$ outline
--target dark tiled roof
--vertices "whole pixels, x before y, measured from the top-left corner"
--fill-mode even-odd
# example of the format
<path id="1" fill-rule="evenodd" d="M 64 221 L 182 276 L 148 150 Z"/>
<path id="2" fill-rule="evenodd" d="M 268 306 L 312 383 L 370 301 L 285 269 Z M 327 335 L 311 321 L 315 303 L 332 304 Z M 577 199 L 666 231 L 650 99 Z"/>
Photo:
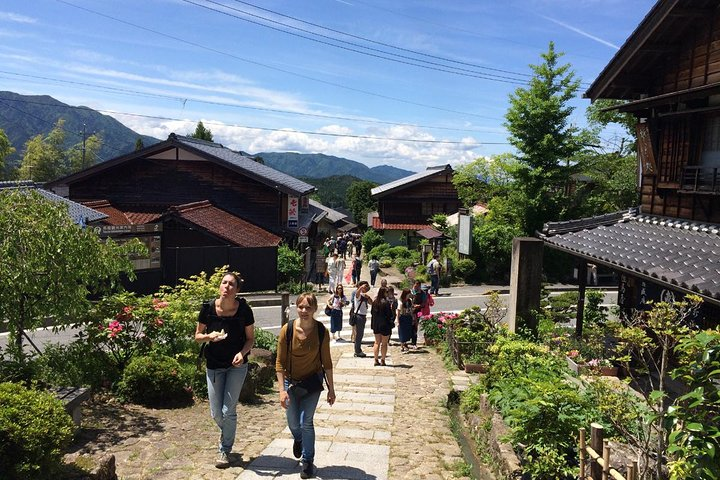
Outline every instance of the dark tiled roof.
<path id="1" fill-rule="evenodd" d="M 387 183 L 371 189 L 371 196 L 374 197 L 378 195 L 382 195 L 394 191 L 399 190 L 412 185 L 416 183 L 420 183 L 424 180 L 440 173 L 444 173 L 448 171 L 453 171 L 451 166 L 449 164 L 444 166 L 429 167 L 424 171 Z"/>
<path id="2" fill-rule="evenodd" d="M 444 236 L 443 233 L 431 227 L 427 228 L 424 228 L 417 231 L 418 235 L 422 237 L 427 239 L 431 239 L 440 238 Z"/>
<path id="3" fill-rule="evenodd" d="M 171 207 L 168 215 L 174 215 L 196 225 L 221 238 L 241 247 L 257 247 L 278 246 L 282 239 L 278 236 L 214 206 L 208 201 L 202 201 L 183 205 Z"/>
<path id="4" fill-rule="evenodd" d="M 83 225 L 105 219 L 107 215 L 97 210 L 55 194 L 42 188 L 42 184 L 27 180 L 25 181 L 8 181 L 0 182 L 0 190 L 5 189 L 33 189 L 52 202 L 60 202 L 68 205 L 68 213 L 75 223 L 79 225 Z"/>
<path id="5" fill-rule="evenodd" d="M 614 214 L 568 222 L 555 222 L 546 224 L 539 236 L 551 247 L 615 268 L 646 277 L 652 281 L 679 289 L 697 293 L 716 302 L 720 301 L 720 225 L 698 223 L 680 219 L 619 212 Z"/>
<path id="6" fill-rule="evenodd" d="M 301 196 L 316 191 L 315 187 L 291 176 L 255 161 L 241 152 L 237 152 L 227 148 L 220 144 L 174 134 L 169 137 L 169 141 L 173 139 L 182 144 L 215 157 L 227 163 L 247 176 L 253 178 L 267 185 L 271 186 L 291 195 Z"/>

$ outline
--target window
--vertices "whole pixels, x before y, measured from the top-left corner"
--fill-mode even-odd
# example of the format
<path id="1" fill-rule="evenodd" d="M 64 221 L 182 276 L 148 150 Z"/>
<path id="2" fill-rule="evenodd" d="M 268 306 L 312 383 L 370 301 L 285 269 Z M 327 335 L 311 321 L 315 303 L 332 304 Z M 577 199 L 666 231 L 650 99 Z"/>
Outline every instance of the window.
<path id="1" fill-rule="evenodd" d="M 711 168 L 720 167 L 720 116 L 714 116 L 706 119 L 704 127 L 703 136 L 702 148 L 700 160 L 700 165 Z"/>

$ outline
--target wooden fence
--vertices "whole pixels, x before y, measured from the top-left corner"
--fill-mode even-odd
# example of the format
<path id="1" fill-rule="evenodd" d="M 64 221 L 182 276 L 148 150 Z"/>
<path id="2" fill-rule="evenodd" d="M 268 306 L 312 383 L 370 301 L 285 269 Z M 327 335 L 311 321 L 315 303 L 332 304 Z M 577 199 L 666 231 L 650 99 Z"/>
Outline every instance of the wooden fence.
<path id="1" fill-rule="evenodd" d="M 610 465 L 610 456 L 611 452 L 608 444 L 608 440 L 604 439 L 602 426 L 596 423 L 591 423 L 590 445 L 586 445 L 586 432 L 585 428 L 580 428 L 579 453 L 579 480 L 608 480 L 611 478 L 617 480 L 637 480 L 638 476 L 638 464 L 636 460 L 627 465 L 627 472 L 625 477 Z"/>

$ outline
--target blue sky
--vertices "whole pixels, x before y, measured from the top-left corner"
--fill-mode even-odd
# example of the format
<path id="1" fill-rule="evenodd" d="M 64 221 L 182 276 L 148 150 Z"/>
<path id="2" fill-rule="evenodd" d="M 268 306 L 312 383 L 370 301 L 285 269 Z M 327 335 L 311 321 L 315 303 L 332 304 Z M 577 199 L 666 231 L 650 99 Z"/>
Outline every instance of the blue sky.
<path id="1" fill-rule="evenodd" d="M 70 105 L 85 105 L 109 114 L 137 132 L 165 139 L 169 133 L 188 134 L 201 119 L 220 144 L 249 152 L 291 151 L 342 156 L 373 166 L 387 164 L 417 172 L 431 165 L 465 163 L 479 157 L 511 151 L 503 124 L 510 92 L 522 85 L 552 40 L 583 82 L 572 121 L 582 126 L 588 101 L 580 97 L 655 3 L 649 0 L 394 0 L 34 0 L 4 0 L 0 5 L 0 89 L 31 95 L 50 95 Z M 612 143 L 614 130 L 609 129 L 602 137 Z"/>

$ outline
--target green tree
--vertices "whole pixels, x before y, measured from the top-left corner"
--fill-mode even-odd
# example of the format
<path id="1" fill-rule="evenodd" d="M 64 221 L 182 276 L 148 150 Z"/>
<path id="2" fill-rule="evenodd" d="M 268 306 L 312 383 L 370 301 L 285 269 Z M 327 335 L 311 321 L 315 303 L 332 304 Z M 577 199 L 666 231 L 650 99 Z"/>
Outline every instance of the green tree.
<path id="1" fill-rule="evenodd" d="M 65 140 L 65 120 L 60 118 L 51 132 L 45 137 L 41 134 L 37 135 L 26 142 L 24 156 L 19 169 L 19 175 L 21 179 L 29 179 L 42 182 L 53 180 L 69 172 L 68 171 L 67 158 L 63 149 L 63 145 Z"/>
<path id="2" fill-rule="evenodd" d="M 346 196 L 347 200 L 347 205 L 352 215 L 355 222 L 366 226 L 368 213 L 377 209 L 377 202 L 372 199 L 370 192 L 378 184 L 368 181 L 353 182 L 348 188 Z"/>
<path id="3" fill-rule="evenodd" d="M 517 149 L 520 166 L 515 173 L 517 188 L 521 190 L 525 201 L 522 227 L 526 234 L 531 234 L 542 227 L 544 222 L 562 218 L 570 213 L 571 201 L 568 196 L 570 176 L 578 170 L 573 161 L 582 151 L 591 138 L 590 134 L 572 125 L 569 120 L 574 108 L 567 103 L 575 97 L 580 85 L 569 64 L 558 65 L 562 54 L 555 51 L 554 45 L 551 41 L 547 52 L 541 55 L 543 62 L 538 65 L 531 65 L 533 75 L 527 88 L 521 86 L 510 95 L 510 107 L 507 112 L 505 125 L 510 133 L 509 141 Z"/>
<path id="4" fill-rule="evenodd" d="M 85 144 L 83 148 L 83 142 L 80 142 L 69 149 L 68 154 L 68 159 L 70 166 L 70 173 L 81 171 L 97 163 L 102 145 L 102 138 L 100 134 L 93 134 L 85 139 Z"/>
<path id="5" fill-rule="evenodd" d="M 511 154 L 505 153 L 490 158 L 482 157 L 456 168 L 453 178 L 453 183 L 464 206 L 470 208 L 479 202 L 488 203 L 493 196 L 503 195 L 512 185 L 513 179 L 513 173 L 518 167 L 518 162 Z"/>
<path id="6" fill-rule="evenodd" d="M 202 121 L 199 121 L 193 134 L 189 134 L 190 137 L 194 138 L 208 141 L 213 142 L 213 136 L 211 130 L 206 129 Z"/>
<path id="7" fill-rule="evenodd" d="M 13 340 L 10 349 L 18 359 L 22 359 L 22 336 L 24 329 L 40 327 L 46 318 L 54 317 L 56 325 L 67 325 L 83 315 L 89 307 L 88 296 L 92 293 L 101 293 L 118 287 L 121 273 L 134 279 L 134 273 L 128 255 L 132 253 L 142 254 L 144 249 L 137 240 L 118 247 L 112 240 L 102 241 L 93 230 L 81 228 L 69 217 L 66 204 L 50 202 L 33 190 L 0 190 L 0 269 L 3 279 L 0 283 L 0 321 L 6 323 Z"/>
<path id="8" fill-rule="evenodd" d="M 6 164 L 6 159 L 15 152 L 16 149 L 12 146 L 10 141 L 3 129 L 0 129 L 0 180 L 5 180 L 9 178 L 9 172 L 6 170 L 9 168 Z"/>

